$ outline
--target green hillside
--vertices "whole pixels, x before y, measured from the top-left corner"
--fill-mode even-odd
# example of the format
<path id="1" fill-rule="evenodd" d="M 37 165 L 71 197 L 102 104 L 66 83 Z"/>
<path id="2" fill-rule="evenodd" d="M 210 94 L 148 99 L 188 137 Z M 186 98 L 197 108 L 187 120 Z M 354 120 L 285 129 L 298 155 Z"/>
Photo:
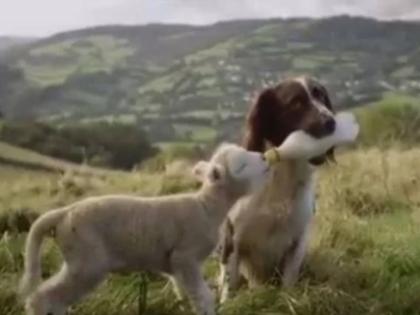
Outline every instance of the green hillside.
<path id="1" fill-rule="evenodd" d="M 4 36 L 0 36 L 0 57 L 1 57 L 3 53 L 13 48 L 20 47 L 20 46 L 29 44 L 37 40 L 35 39 L 37 38 L 25 37 L 18 37 Z"/>
<path id="2" fill-rule="evenodd" d="M 420 47 L 418 43 L 420 24 L 412 22 L 381 22 L 370 19 L 341 16 L 327 19 L 278 19 L 251 21 L 234 21 L 199 27 L 184 25 L 109 26 L 59 34 L 14 51 L 3 58 L 4 64 L 0 69 L 0 77 L 6 78 L 6 87 L 0 87 L 0 108 L 8 117 L 38 119 L 61 125 L 106 120 L 140 125 L 149 132 L 153 141 L 164 142 L 173 141 L 206 142 L 229 138 L 240 128 L 253 91 L 260 89 L 265 84 L 271 84 L 286 76 L 307 74 L 319 77 L 327 85 L 337 106 L 346 107 L 375 102 L 383 98 L 388 92 L 401 93 L 417 97 L 420 92 Z"/>

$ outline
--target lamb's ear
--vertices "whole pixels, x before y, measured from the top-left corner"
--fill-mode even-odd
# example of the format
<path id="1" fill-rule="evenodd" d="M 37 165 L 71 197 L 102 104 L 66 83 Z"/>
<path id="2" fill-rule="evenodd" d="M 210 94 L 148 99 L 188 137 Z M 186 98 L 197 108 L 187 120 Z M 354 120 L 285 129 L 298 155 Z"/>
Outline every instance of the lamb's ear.
<path id="1" fill-rule="evenodd" d="M 193 168 L 192 172 L 193 174 L 198 180 L 203 181 L 208 171 L 210 163 L 205 161 L 199 161 Z"/>
<path id="2" fill-rule="evenodd" d="M 223 168 L 220 164 L 211 164 L 208 170 L 207 176 L 209 181 L 213 182 L 211 183 L 216 183 L 221 181 L 223 177 L 224 173 Z"/>

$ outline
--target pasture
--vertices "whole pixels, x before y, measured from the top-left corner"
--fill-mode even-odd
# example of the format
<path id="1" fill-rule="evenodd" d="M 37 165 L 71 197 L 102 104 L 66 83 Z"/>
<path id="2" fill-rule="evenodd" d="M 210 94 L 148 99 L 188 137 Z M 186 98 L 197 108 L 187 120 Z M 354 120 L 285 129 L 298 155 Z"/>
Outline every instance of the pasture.
<path id="1" fill-rule="evenodd" d="M 316 218 L 310 248 L 299 283 L 295 288 L 287 290 L 272 286 L 253 291 L 243 290 L 219 309 L 221 315 L 274 314 L 306 315 L 313 314 L 351 315 L 356 314 L 399 314 L 403 315 L 418 314 L 420 305 L 420 228 L 420 172 L 418 165 L 420 150 L 394 147 L 385 149 L 362 148 L 340 153 L 337 158 L 338 164 L 323 167 L 320 172 Z M 15 294 L 16 285 L 22 270 L 22 248 L 25 235 L 24 231 L 36 214 L 86 196 L 114 193 L 157 195 L 193 189 L 196 184 L 193 179 L 185 175 L 185 162 L 166 161 L 167 165 L 166 172 L 143 169 L 129 173 L 116 173 L 86 174 L 54 169 L 30 169 L 23 165 L 0 165 L 0 206 L 0 315 L 18 315 L 23 314 Z M 133 274 L 124 276 L 112 276 L 85 300 L 74 308 L 70 314 L 87 315 L 176 314 L 192 314 L 187 304 L 176 304 L 174 294 L 165 287 L 165 281 L 157 275 Z M 51 241 L 46 243 L 43 258 L 44 278 L 57 268 L 61 257 Z M 205 269 L 210 283 L 214 283 L 217 268 L 214 259 L 209 259 Z"/>
<path id="2" fill-rule="evenodd" d="M 236 296 L 218 309 L 219 315 L 420 315 L 420 128 L 420 57 L 419 48 L 420 24 L 416 22 L 386 21 L 344 15 L 325 18 L 292 18 L 227 21 L 210 25 L 107 25 L 65 32 L 44 38 L 30 39 L 31 45 L 24 45 L 5 53 L 4 42 L 13 38 L 0 37 L 0 315 L 24 315 L 15 293 L 23 265 L 22 251 L 27 230 L 40 213 L 89 196 L 108 194 L 164 195 L 196 189 L 197 183 L 186 171 L 220 139 L 238 139 L 254 92 L 285 77 L 306 73 L 324 80 L 338 110 L 356 110 L 362 126 L 358 144 L 337 154 L 337 164 L 321 166 L 318 176 L 316 215 L 308 252 L 298 285 L 288 290 L 268 285 L 258 290 L 240 290 Z M 177 303 L 174 295 L 161 276 L 141 273 L 110 276 L 93 294 L 69 311 L 69 315 L 193 315 L 188 303 Z M 43 249 L 43 278 L 50 276 L 61 263 L 60 253 L 49 239 Z M 205 264 L 206 276 L 213 289 L 217 272 L 217 261 L 212 256 Z M 37 121 L 36 126 L 16 123 L 21 121 L 28 122 Z"/>

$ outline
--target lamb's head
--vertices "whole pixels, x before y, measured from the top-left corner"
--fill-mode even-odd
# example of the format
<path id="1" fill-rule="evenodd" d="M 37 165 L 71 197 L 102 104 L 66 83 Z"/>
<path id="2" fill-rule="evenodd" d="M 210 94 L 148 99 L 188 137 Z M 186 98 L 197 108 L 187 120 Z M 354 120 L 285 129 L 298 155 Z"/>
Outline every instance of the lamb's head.
<path id="1" fill-rule="evenodd" d="M 264 157 L 261 153 L 248 151 L 238 145 L 232 144 L 222 144 L 213 155 L 209 161 L 201 161 L 196 164 L 193 170 L 194 175 L 201 181 L 204 187 L 211 187 L 219 190 L 223 190 L 228 193 L 230 198 L 236 199 L 248 194 L 254 193 L 263 187 L 268 175 L 269 166 Z"/>

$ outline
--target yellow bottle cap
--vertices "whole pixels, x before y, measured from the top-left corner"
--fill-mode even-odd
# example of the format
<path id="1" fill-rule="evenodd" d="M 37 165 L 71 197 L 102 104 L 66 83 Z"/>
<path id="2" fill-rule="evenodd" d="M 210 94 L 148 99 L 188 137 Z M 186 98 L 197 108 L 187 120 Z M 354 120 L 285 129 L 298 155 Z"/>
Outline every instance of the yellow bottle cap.
<path id="1" fill-rule="evenodd" d="M 280 161 L 280 155 L 278 151 L 274 148 L 270 149 L 264 153 L 264 156 L 266 160 L 270 165 L 274 164 L 279 161 Z"/>

